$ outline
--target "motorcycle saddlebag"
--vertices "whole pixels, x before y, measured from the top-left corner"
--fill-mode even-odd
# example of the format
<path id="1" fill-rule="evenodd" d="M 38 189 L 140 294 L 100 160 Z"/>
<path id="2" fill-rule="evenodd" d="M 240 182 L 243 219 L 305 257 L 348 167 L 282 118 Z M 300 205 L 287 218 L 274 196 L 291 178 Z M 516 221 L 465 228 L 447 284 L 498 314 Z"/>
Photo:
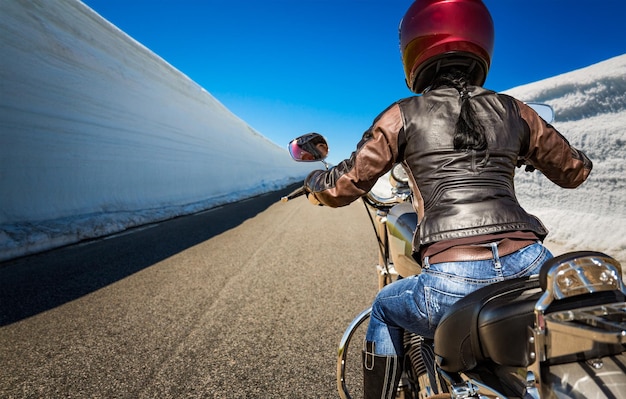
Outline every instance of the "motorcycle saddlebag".
<path id="1" fill-rule="evenodd" d="M 528 328 L 533 327 L 535 318 L 534 307 L 542 293 L 538 276 L 531 276 L 499 282 L 477 290 L 456 302 L 441 320 L 435 332 L 435 353 L 438 364 L 446 372 L 460 372 L 470 370 L 482 362 L 489 360 L 503 366 L 518 367 L 527 367 L 532 361 L 528 345 L 529 333 Z M 561 300 L 549 306 L 548 313 L 563 310 L 625 301 L 624 295 L 617 291 L 608 291 L 591 294 L 587 294 Z"/>

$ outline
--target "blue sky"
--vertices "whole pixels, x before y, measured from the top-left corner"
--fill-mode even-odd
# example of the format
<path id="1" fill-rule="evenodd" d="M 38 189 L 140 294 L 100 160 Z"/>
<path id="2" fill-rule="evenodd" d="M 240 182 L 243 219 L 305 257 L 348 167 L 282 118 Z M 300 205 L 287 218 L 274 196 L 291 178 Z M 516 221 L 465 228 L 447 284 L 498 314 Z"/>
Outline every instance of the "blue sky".
<path id="1" fill-rule="evenodd" d="M 266 137 L 283 147 L 295 136 L 311 131 L 318 131 L 327 137 L 331 147 L 330 162 L 337 162 L 350 154 L 363 133 L 379 113 L 394 101 L 413 94 L 405 86 L 398 44 L 398 24 L 412 0 L 131 0 L 82 0 L 90 7 L 202 86 L 233 112 Z M 626 53 L 626 37 L 623 26 L 626 15 L 626 0 L 484 0 L 494 19 L 496 38 L 491 69 L 485 87 L 500 91 L 574 70 Z"/>

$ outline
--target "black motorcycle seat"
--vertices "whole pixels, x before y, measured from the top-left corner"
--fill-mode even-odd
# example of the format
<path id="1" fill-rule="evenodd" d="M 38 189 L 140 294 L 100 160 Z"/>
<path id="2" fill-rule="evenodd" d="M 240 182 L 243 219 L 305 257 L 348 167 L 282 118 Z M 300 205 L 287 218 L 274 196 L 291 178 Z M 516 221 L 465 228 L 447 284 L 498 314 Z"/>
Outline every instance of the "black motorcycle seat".
<path id="1" fill-rule="evenodd" d="M 564 254 L 548 260 L 542 267 L 540 275 L 502 281 L 482 288 L 464 297 L 454 304 L 441 320 L 435 332 L 435 353 L 438 364 L 444 371 L 457 372 L 471 370 L 480 363 L 488 360 L 500 365 L 514 367 L 525 367 L 532 363 L 528 348 L 529 328 L 534 326 L 535 317 L 534 308 L 543 292 L 542 284 L 545 288 L 547 271 L 554 265 L 577 258 L 588 256 L 607 256 L 601 253 L 585 251 Z M 568 309 L 626 301 L 622 292 L 617 290 L 585 294 L 563 299 L 551 304 L 546 313 Z"/>
<path id="2" fill-rule="evenodd" d="M 455 372 L 470 370 L 479 363 L 489 359 L 499 364 L 516 367 L 524 367 L 530 364 L 527 347 L 528 327 L 533 325 L 534 317 L 534 306 L 541 293 L 539 279 L 535 276 L 508 280 L 496 283 L 475 291 L 455 303 L 441 320 L 435 332 L 435 352 L 439 365 L 444 371 Z"/>

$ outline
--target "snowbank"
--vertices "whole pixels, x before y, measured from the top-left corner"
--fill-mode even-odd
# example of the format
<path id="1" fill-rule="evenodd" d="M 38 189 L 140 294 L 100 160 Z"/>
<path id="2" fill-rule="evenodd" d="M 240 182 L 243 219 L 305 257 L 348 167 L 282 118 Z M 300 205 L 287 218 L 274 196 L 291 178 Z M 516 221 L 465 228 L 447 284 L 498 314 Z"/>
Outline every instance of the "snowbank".
<path id="1" fill-rule="evenodd" d="M 69 0 L 60 2 L 1 1 L 0 6 L 0 181 L 0 260 L 115 232 L 144 223 L 185 214 L 283 187 L 302 178 L 310 167 L 291 161 L 287 151 L 266 139 L 228 110 L 206 91 L 152 52 L 122 32 L 79 1 Z"/>
<path id="2" fill-rule="evenodd" d="M 507 93 L 524 100 L 546 102 L 554 108 L 556 115 L 554 126 L 576 147 L 584 151 L 593 162 L 594 168 L 588 180 L 575 190 L 563 190 L 538 173 L 517 172 L 516 183 L 519 200 L 526 209 L 540 217 L 551 231 L 548 239 L 570 250 L 583 249 L 599 250 L 617 258 L 626 266 L 626 54 L 582 69 L 509 90 Z"/>

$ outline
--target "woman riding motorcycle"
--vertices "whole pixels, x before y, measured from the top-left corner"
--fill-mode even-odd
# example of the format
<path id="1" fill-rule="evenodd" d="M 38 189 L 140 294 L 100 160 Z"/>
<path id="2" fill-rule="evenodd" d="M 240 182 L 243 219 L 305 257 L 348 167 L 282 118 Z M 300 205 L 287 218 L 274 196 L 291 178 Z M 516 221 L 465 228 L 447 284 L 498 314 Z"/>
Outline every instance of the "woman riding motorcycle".
<path id="1" fill-rule="evenodd" d="M 575 188 L 585 180 L 593 165 L 585 154 L 571 146 L 563 136 L 520 100 L 482 88 L 490 66 L 494 35 L 492 18 L 481 0 L 416 0 L 408 10 L 400 25 L 400 43 L 407 86 L 418 95 L 400 100 L 381 113 L 364 135 L 352 156 L 328 171 L 314 171 L 304 180 L 310 202 L 336 207 L 347 205 L 367 193 L 380 177 L 400 161 L 408 173 L 419 223 L 413 242 L 414 256 L 424 269 L 421 274 L 401 279 L 383 288 L 374 300 L 363 353 L 364 398 L 390 398 L 394 396 L 401 373 L 404 329 L 431 339 L 438 322 L 452 304 L 471 292 L 494 282 L 538 273 L 540 266 L 553 255 L 541 244 L 548 231 L 536 217 L 527 213 L 518 203 L 514 189 L 515 168 L 523 164 L 541 171 L 551 181 L 564 188 Z"/>

